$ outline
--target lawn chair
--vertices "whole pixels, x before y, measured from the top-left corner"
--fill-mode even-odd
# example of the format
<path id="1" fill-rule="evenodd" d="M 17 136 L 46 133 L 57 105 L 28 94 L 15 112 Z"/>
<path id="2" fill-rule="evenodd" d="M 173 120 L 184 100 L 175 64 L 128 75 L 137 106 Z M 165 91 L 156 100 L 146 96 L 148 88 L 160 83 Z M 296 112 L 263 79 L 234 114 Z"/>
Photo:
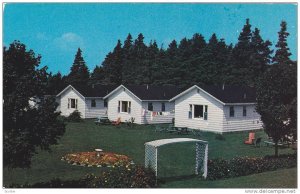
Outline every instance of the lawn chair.
<path id="1" fill-rule="evenodd" d="M 103 122 L 101 122 L 101 117 L 97 117 L 97 120 L 95 120 L 95 124 L 98 125 L 99 125 Z"/>
<path id="2" fill-rule="evenodd" d="M 262 138 L 257 138 L 255 141 L 255 146 L 256 148 L 259 144 L 259 148 L 261 146 L 261 142 Z"/>
<path id="3" fill-rule="evenodd" d="M 244 144 L 250 144 L 250 145 L 254 144 L 255 137 L 255 133 L 253 132 L 252 132 L 248 134 L 250 135 L 249 136 L 248 140 L 246 140 L 245 139 Z"/>
<path id="4" fill-rule="evenodd" d="M 121 118 L 119 117 L 116 121 L 112 121 L 112 123 L 111 124 L 115 126 L 119 125 L 121 122 Z"/>

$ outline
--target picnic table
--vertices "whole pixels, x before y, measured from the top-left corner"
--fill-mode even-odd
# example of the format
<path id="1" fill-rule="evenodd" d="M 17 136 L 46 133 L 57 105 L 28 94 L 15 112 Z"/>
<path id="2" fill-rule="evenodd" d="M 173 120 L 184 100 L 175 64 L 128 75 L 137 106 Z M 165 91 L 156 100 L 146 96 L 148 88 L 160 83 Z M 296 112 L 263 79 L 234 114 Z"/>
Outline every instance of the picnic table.
<path id="1" fill-rule="evenodd" d="M 108 120 L 108 116 L 102 116 L 98 118 L 99 119 L 94 122 L 97 124 L 110 124 L 111 123 L 109 119 Z"/>
<path id="2" fill-rule="evenodd" d="M 270 146 L 274 146 L 276 144 L 272 141 L 267 140 L 263 142 L 265 143 L 264 144 L 267 146 L 272 145 Z M 288 143 L 287 143 L 278 142 L 278 146 L 288 146 L 288 148 L 290 144 Z"/>
<path id="3" fill-rule="evenodd" d="M 188 134 L 189 132 L 187 127 L 171 127 L 173 128 L 166 130 L 171 133 L 173 132 L 177 132 L 179 134 Z"/>

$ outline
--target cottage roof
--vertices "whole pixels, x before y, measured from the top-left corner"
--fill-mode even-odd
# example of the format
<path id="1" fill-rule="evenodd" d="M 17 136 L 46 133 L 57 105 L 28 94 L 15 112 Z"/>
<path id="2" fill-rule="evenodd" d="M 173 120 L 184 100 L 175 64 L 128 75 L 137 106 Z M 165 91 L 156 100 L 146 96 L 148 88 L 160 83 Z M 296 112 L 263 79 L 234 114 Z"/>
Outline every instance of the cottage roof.
<path id="1" fill-rule="evenodd" d="M 110 85 L 99 85 L 97 84 L 93 86 L 78 86 L 80 85 L 74 86 L 70 86 L 72 85 L 67 86 L 64 90 L 60 92 L 57 96 L 61 95 L 61 94 L 69 88 L 73 88 L 77 91 L 84 97 L 95 97 L 102 98 L 108 94 L 118 86 Z"/>
<path id="2" fill-rule="evenodd" d="M 256 101 L 256 96 L 255 89 L 251 87 L 245 86 L 235 86 L 231 85 L 219 86 L 202 86 L 200 87 L 196 85 L 194 85 L 188 89 L 171 99 L 170 101 L 172 101 L 183 95 L 196 88 L 201 90 L 217 100 L 223 104 L 229 104 L 242 103 L 240 104 L 247 103 L 255 103 Z"/>
<path id="3" fill-rule="evenodd" d="M 123 87 L 123 88 L 128 90 L 136 97 L 140 100 L 143 101 L 151 101 L 155 100 L 157 101 L 161 100 L 163 101 L 167 101 L 179 93 L 181 91 L 176 86 L 168 85 L 163 86 L 145 85 L 121 85 L 106 96 L 103 98 L 107 98 L 117 90 Z"/>

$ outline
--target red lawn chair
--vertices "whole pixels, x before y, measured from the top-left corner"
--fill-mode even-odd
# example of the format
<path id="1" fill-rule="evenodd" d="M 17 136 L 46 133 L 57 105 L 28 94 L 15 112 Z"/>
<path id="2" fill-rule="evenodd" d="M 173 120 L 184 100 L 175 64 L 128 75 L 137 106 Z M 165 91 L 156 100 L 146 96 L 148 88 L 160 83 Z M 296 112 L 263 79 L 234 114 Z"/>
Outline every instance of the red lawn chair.
<path id="1" fill-rule="evenodd" d="M 243 142 L 246 144 L 254 144 L 255 137 L 255 133 L 254 132 L 250 132 L 252 133 L 249 133 L 249 138 Z"/>
<path id="2" fill-rule="evenodd" d="M 117 120 L 112 122 L 112 126 L 113 124 L 115 126 L 120 124 L 121 123 L 121 119 L 120 116 Z"/>

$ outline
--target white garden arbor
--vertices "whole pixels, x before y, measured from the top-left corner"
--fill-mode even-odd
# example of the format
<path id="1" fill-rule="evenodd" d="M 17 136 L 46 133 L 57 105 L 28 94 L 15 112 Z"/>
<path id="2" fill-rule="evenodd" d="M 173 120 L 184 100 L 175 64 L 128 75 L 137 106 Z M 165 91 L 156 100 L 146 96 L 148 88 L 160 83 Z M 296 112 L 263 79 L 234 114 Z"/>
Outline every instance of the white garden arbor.
<path id="1" fill-rule="evenodd" d="M 199 174 L 199 172 L 203 172 L 202 176 L 205 178 L 207 177 L 207 170 L 208 150 L 208 142 L 206 141 L 196 139 L 188 138 L 174 138 L 170 139 L 162 139 L 149 142 L 145 142 L 145 167 L 148 168 L 148 167 L 154 170 L 156 174 L 156 178 L 158 174 L 158 166 L 157 162 L 158 158 L 158 148 L 165 145 L 169 144 L 180 143 L 190 142 L 194 142 L 196 143 L 195 164 L 195 174 Z"/>

